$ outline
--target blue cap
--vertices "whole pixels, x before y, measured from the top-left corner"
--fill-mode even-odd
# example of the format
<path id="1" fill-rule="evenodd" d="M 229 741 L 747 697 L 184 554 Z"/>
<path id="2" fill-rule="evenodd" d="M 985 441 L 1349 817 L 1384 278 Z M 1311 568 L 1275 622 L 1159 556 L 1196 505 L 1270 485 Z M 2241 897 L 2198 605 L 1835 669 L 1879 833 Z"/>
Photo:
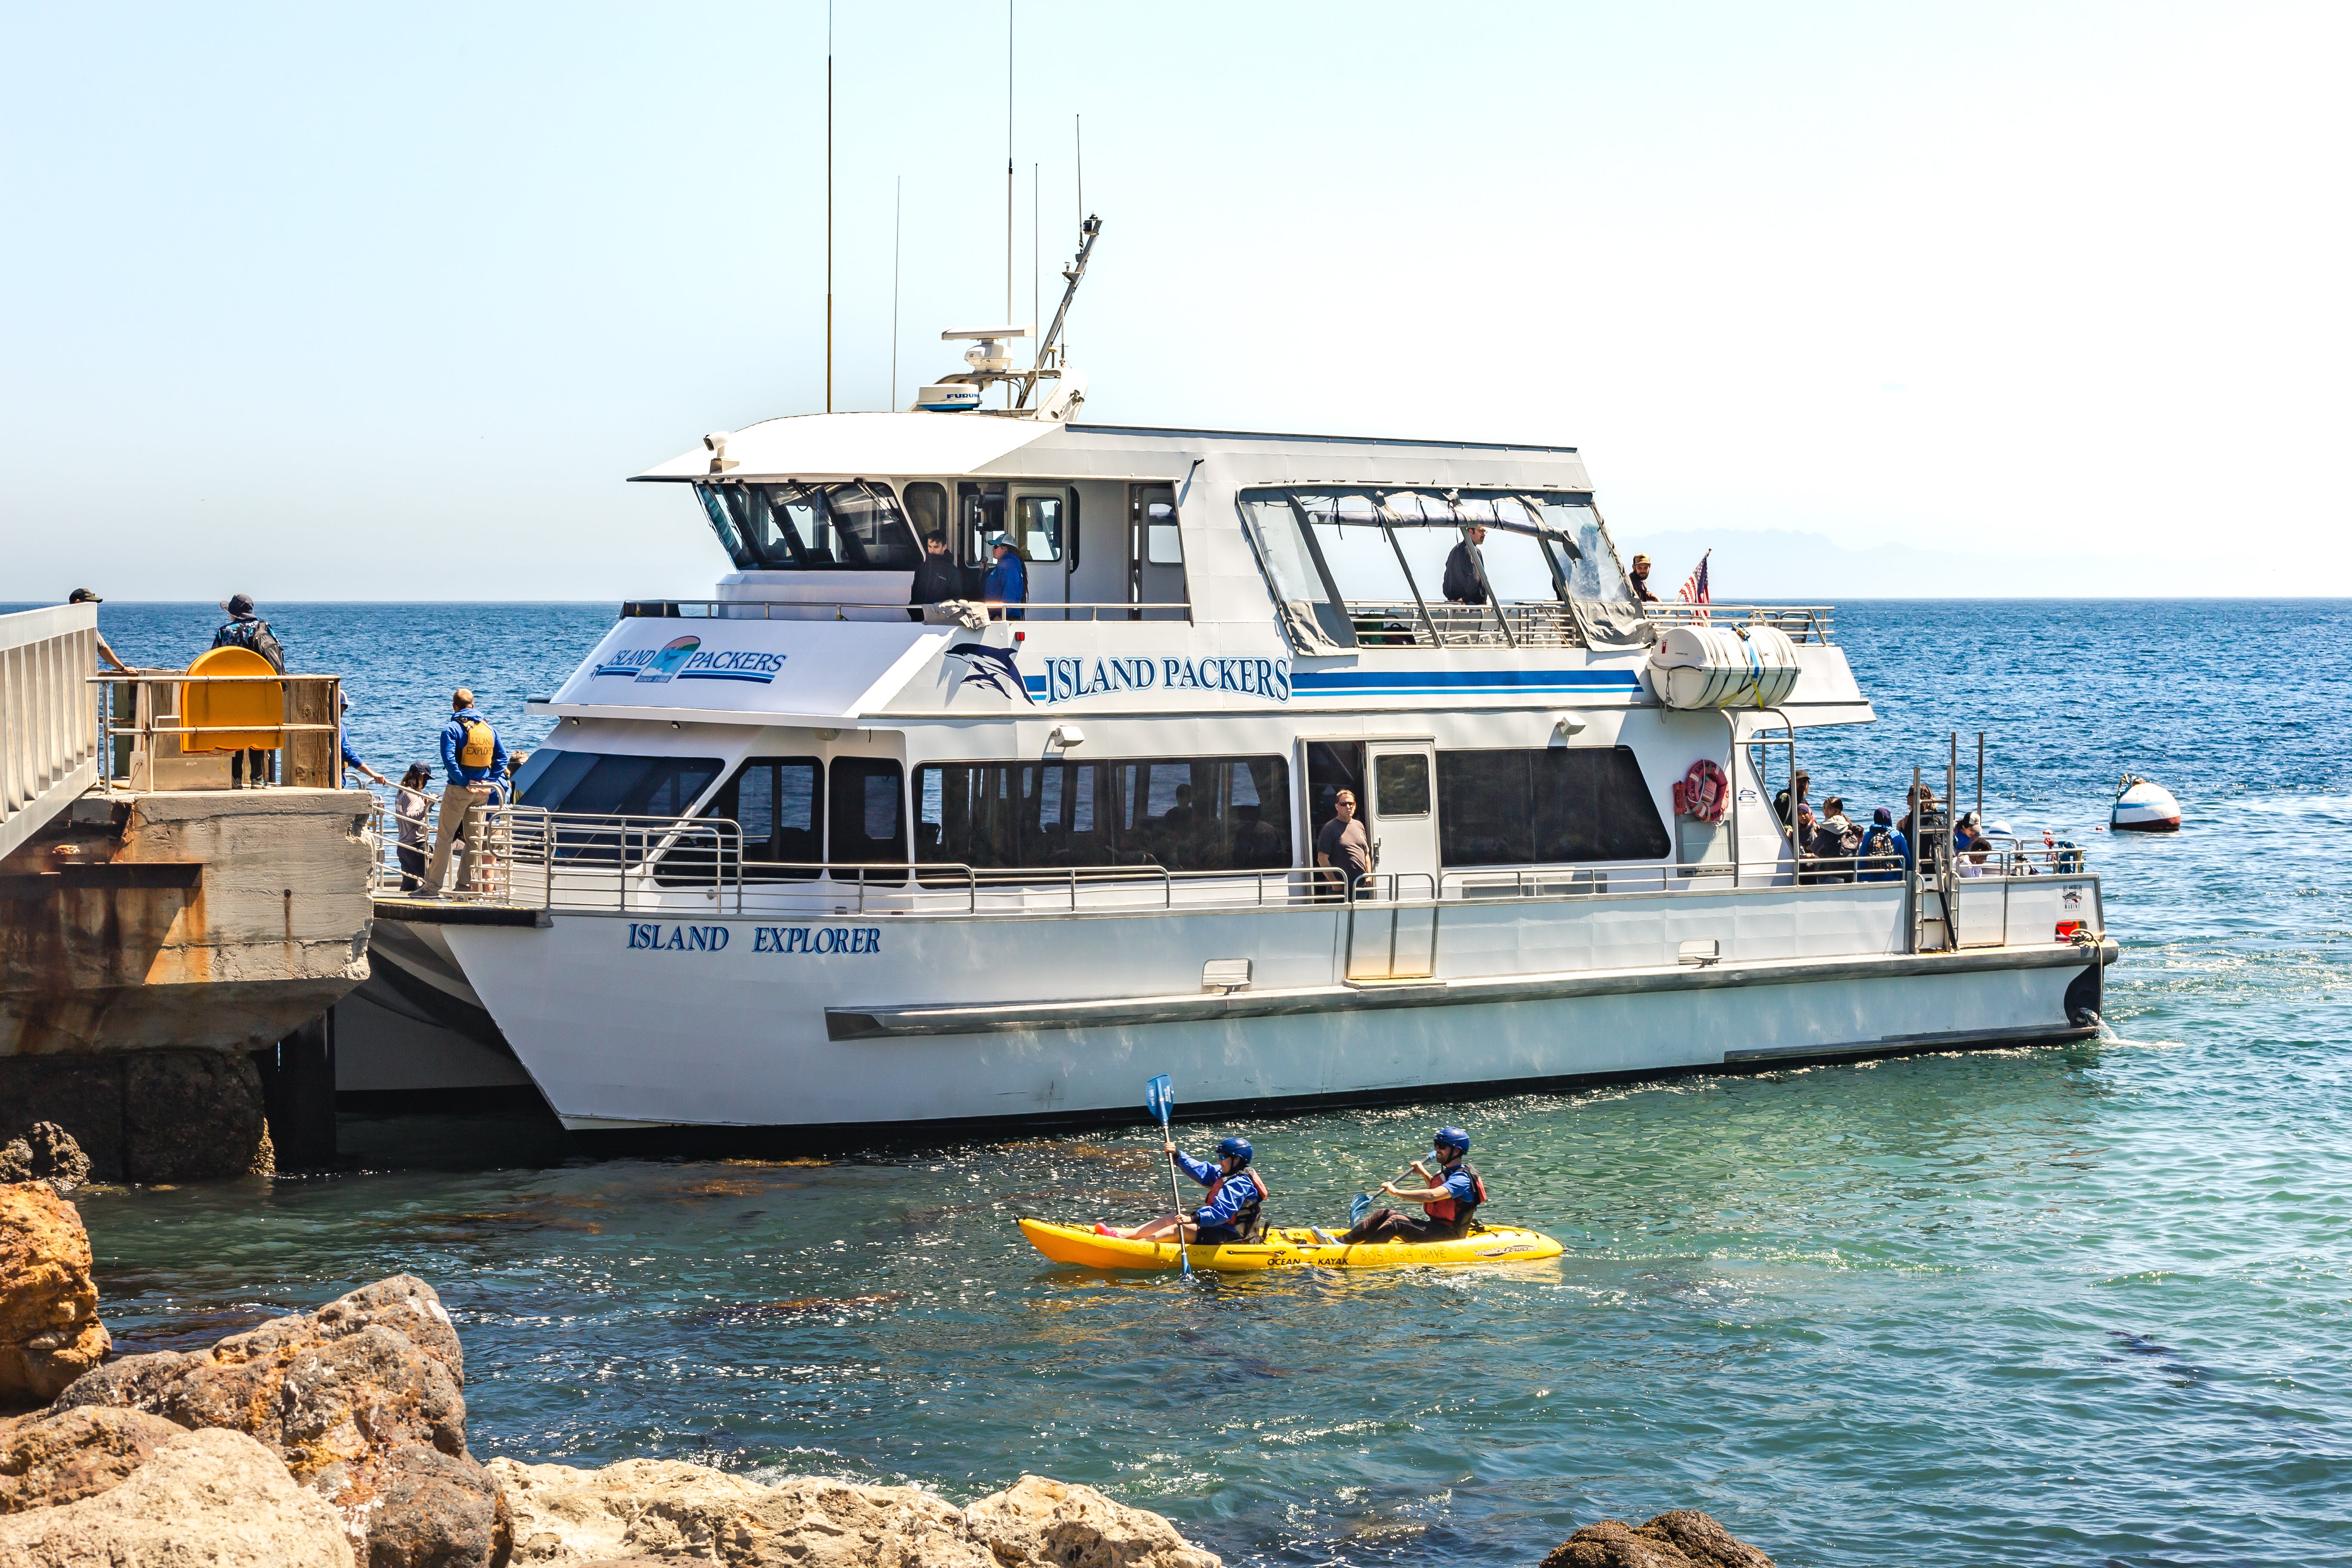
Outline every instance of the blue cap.
<path id="1" fill-rule="evenodd" d="M 1254 1153 L 1252 1146 L 1246 1139 L 1236 1136 L 1228 1136 L 1218 1144 L 1218 1152 L 1222 1157 L 1236 1158 L 1246 1163 L 1252 1160 Z"/>
<path id="2" fill-rule="evenodd" d="M 1888 807 L 1882 806 L 1874 809 L 1873 820 L 1875 825 L 1885 826 L 1892 826 L 1894 819 L 1892 812 Z"/>
<path id="3" fill-rule="evenodd" d="M 1456 1154 L 1466 1154 L 1470 1146 L 1470 1141 L 1466 1132 L 1457 1128 L 1444 1127 L 1438 1130 L 1433 1136 L 1433 1145 L 1452 1149 Z"/>

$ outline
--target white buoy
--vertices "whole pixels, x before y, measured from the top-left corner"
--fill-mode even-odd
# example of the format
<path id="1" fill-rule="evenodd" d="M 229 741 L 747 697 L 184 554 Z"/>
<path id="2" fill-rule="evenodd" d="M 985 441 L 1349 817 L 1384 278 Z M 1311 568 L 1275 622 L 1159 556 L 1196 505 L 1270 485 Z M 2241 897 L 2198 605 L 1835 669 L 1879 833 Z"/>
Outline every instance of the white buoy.
<path id="1" fill-rule="evenodd" d="M 2175 796 L 2161 785 L 2127 773 L 2121 780 L 2111 819 L 2111 829 L 2119 832 L 2178 832 L 2181 826 L 2180 807 Z"/>

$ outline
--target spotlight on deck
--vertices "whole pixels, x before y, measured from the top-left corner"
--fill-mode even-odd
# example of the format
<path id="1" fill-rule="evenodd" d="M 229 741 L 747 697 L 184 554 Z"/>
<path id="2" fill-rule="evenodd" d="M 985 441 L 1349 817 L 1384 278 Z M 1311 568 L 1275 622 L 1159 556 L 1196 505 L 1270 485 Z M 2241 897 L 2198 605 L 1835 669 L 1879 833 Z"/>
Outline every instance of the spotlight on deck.
<path id="1" fill-rule="evenodd" d="M 1066 751 L 1084 743 L 1085 736 L 1081 728 L 1074 724 L 1061 724 L 1054 727 L 1046 738 L 1049 748 Z"/>

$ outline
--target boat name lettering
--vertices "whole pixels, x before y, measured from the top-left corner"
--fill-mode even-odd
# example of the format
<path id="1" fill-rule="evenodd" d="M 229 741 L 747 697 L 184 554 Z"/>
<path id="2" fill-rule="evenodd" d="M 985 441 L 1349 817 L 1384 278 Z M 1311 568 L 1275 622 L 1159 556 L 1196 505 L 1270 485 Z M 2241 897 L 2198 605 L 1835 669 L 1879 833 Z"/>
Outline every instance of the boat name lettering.
<path id="1" fill-rule="evenodd" d="M 727 946 L 730 933 L 724 925 L 665 925 L 661 922 L 629 922 L 627 947 L 632 950 L 720 952 Z"/>
<path id="2" fill-rule="evenodd" d="M 830 954 L 835 953 L 866 954 L 880 952 L 880 927 L 794 927 L 761 926 L 754 929 L 754 952 Z"/>
<path id="3" fill-rule="evenodd" d="M 1112 692 L 1152 689 L 1230 691 L 1286 703 L 1291 696 L 1291 669 L 1288 658 L 1251 657 L 1192 658 L 1140 657 L 1119 658 L 1047 658 L 1044 700 L 1048 704 Z"/>

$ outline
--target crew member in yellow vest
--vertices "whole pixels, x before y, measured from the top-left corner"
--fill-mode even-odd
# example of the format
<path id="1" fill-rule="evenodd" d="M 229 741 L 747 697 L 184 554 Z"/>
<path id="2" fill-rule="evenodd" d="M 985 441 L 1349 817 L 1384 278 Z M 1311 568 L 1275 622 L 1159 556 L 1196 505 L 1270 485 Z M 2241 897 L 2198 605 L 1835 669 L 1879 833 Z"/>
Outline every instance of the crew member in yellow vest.
<path id="1" fill-rule="evenodd" d="M 476 881 L 483 847 L 478 839 L 482 818 L 476 806 L 486 808 L 494 803 L 497 780 L 504 778 L 506 751 L 492 727 L 476 711 L 474 693 L 462 687 L 453 694 L 453 716 L 442 732 L 441 748 L 446 780 L 434 849 L 420 891 L 427 898 L 440 894 L 453 849 L 462 836 L 466 845 L 458 890 L 468 890 Z"/>

